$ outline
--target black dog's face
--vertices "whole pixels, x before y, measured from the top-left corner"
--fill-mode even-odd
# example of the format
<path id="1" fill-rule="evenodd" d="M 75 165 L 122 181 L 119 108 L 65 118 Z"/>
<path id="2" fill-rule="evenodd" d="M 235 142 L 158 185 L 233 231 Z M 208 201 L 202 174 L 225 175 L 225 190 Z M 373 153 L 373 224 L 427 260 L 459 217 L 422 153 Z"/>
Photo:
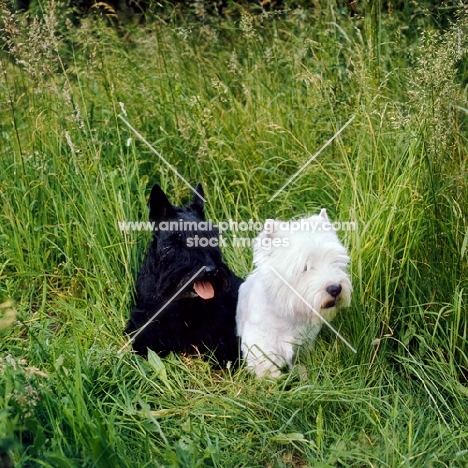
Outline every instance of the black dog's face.
<path id="1" fill-rule="evenodd" d="M 158 276 L 158 282 L 156 286 L 161 296 L 167 297 L 180 291 L 179 298 L 198 296 L 205 300 L 211 300 L 217 293 L 228 290 L 230 286 L 230 273 L 227 267 L 223 262 L 219 245 L 219 237 L 217 228 L 205 220 L 202 187 L 198 183 L 197 192 L 190 203 L 181 207 L 176 207 L 171 204 L 162 190 L 157 184 L 153 186 L 149 202 L 150 212 L 149 218 L 154 224 L 155 228 L 149 258 L 154 256 L 155 267 L 164 274 Z"/>

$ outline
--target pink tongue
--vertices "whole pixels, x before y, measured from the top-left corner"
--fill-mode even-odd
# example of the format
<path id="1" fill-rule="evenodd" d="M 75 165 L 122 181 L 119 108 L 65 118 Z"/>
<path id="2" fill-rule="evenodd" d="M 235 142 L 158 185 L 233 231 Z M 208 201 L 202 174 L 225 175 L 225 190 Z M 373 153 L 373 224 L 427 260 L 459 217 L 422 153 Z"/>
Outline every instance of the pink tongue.
<path id="1" fill-rule="evenodd" d="M 196 293 L 202 298 L 206 300 L 214 297 L 214 289 L 210 282 L 206 282 L 200 281 L 194 283 L 194 288 Z"/>

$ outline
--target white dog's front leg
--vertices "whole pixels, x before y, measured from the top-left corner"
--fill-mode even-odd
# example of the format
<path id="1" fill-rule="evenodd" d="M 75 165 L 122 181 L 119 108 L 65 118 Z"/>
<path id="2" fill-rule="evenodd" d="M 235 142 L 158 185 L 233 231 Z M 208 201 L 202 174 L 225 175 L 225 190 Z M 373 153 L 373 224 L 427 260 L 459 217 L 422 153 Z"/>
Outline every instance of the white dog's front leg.
<path id="1" fill-rule="evenodd" d="M 260 348 L 257 344 L 246 350 L 244 352 L 247 362 L 247 367 L 250 371 L 254 372 L 257 377 L 279 377 L 281 374 L 281 363 L 273 356 L 272 351 L 266 351 Z"/>
<path id="2" fill-rule="evenodd" d="M 280 376 L 282 372 L 281 369 L 287 366 L 289 369 L 292 365 L 292 361 L 294 352 L 292 344 L 287 342 L 277 343 L 268 342 L 257 339 L 254 345 L 250 346 L 243 342 L 242 350 L 247 362 L 248 369 L 255 373 L 257 377 L 271 377 L 276 378 Z"/>
<path id="3" fill-rule="evenodd" d="M 241 285 L 239 292 L 239 300 L 237 310 L 237 329 L 241 339 L 242 354 L 246 361 L 248 369 L 255 373 L 257 377 L 280 377 L 282 367 L 292 367 L 293 353 L 294 330 L 289 319 L 277 314 L 277 304 L 271 302 L 263 283 L 258 277 L 258 273 L 254 272 L 245 283 Z"/>

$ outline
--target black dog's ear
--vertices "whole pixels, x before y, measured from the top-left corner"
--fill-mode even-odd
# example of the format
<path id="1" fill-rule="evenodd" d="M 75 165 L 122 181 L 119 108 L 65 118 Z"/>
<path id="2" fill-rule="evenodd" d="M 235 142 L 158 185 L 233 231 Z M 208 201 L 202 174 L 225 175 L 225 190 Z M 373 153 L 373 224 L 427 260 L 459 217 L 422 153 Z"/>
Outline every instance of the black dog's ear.
<path id="1" fill-rule="evenodd" d="M 201 183 L 198 183 L 196 187 L 196 192 L 193 197 L 191 205 L 195 209 L 199 212 L 199 214 L 203 216 L 204 212 L 204 192 Z"/>
<path id="2" fill-rule="evenodd" d="M 163 191 L 158 184 L 154 184 L 152 188 L 149 200 L 149 220 L 155 221 L 169 217 L 173 215 L 175 211 L 173 205 L 169 201 L 166 195 Z"/>

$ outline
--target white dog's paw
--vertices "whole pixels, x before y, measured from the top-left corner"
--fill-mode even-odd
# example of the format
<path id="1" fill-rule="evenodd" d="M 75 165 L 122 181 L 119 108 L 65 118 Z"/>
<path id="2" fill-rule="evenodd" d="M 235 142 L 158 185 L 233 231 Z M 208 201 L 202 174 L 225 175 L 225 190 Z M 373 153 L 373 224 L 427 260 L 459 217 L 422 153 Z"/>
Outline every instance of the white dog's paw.
<path id="1" fill-rule="evenodd" d="M 282 371 L 287 367 L 290 367 L 291 363 L 289 358 L 292 358 L 292 346 L 291 349 L 290 355 L 286 356 L 277 350 L 267 349 L 264 347 L 262 352 L 258 346 L 254 346 L 244 353 L 247 363 L 247 368 L 257 376 L 260 378 L 264 377 L 277 378 L 282 375 Z"/>
<path id="2" fill-rule="evenodd" d="M 282 372 L 279 366 L 269 360 L 265 358 L 262 360 L 256 360 L 255 364 L 248 364 L 248 369 L 254 373 L 259 378 L 277 378 L 281 376 Z"/>

